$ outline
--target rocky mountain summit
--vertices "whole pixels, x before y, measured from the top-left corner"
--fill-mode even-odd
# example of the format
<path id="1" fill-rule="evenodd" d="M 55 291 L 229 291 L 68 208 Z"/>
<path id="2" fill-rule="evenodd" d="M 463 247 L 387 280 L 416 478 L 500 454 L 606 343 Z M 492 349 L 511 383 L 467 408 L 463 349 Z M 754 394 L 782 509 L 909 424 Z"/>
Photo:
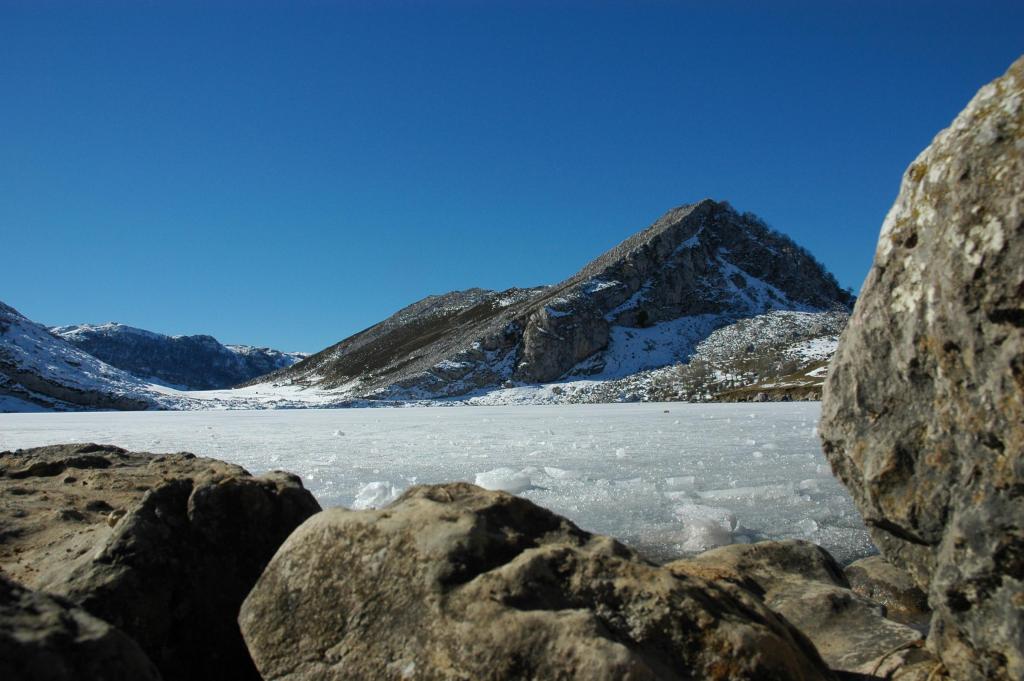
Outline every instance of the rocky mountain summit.
<path id="1" fill-rule="evenodd" d="M 268 348 L 243 345 L 224 345 L 209 335 L 169 336 L 113 322 L 99 325 L 84 324 L 52 327 L 51 331 L 76 347 L 113 366 L 145 380 L 185 390 L 208 390 L 228 388 L 292 365 L 305 357 L 305 353 L 290 353 Z"/>
<path id="2" fill-rule="evenodd" d="M 754 215 L 739 213 L 727 204 L 708 200 L 671 210 L 650 227 L 624 241 L 563 282 L 553 286 L 497 292 L 475 289 L 429 297 L 404 309 L 384 321 L 265 379 L 271 383 L 325 388 L 356 399 L 413 400 L 459 396 L 511 386 L 578 379 L 615 379 L 685 360 L 712 331 L 745 318 L 780 310 L 821 314 L 848 307 L 853 299 L 813 257 L 786 236 L 773 231 Z"/>

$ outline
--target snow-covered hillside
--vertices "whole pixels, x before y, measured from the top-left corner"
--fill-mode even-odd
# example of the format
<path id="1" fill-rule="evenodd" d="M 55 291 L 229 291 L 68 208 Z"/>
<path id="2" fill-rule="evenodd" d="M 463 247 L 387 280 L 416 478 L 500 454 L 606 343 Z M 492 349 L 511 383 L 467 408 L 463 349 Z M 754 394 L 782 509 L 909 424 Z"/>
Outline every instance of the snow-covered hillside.
<path id="1" fill-rule="evenodd" d="M 571 375 L 564 380 L 542 385 L 517 385 L 478 392 L 461 400 L 470 405 L 594 403 L 661 401 L 743 401 L 805 399 L 819 399 L 829 360 L 837 347 L 838 337 L 848 318 L 848 312 L 838 310 L 824 313 L 778 311 L 739 320 L 713 331 L 704 338 L 686 348 L 683 361 L 665 362 L 657 369 L 643 369 L 644 354 L 631 352 L 611 366 L 620 367 L 636 360 L 638 370 L 622 372 L 621 377 Z M 682 344 L 687 336 L 680 334 L 678 343 Z"/>
<path id="2" fill-rule="evenodd" d="M 53 327 L 52 331 L 73 345 L 107 363 L 147 381 L 185 390 L 204 390 L 228 388 L 294 364 L 307 355 L 244 345 L 224 345 L 209 335 L 169 336 L 117 323 L 84 324 Z"/>
<path id="3" fill-rule="evenodd" d="M 850 316 L 845 310 L 822 312 L 775 311 L 736 321 L 714 331 L 696 345 L 692 353 L 685 361 L 651 371 L 639 372 L 620 380 L 607 382 L 589 392 L 584 401 L 750 401 L 760 399 L 819 399 L 828 363 L 837 346 L 839 335 Z"/>
<path id="4" fill-rule="evenodd" d="M 107 364 L 56 336 L 43 326 L 28 319 L 11 307 L 0 302 L 0 411 L 105 409 L 134 410 L 157 408 L 179 408 L 183 400 L 161 393 L 149 383 Z"/>

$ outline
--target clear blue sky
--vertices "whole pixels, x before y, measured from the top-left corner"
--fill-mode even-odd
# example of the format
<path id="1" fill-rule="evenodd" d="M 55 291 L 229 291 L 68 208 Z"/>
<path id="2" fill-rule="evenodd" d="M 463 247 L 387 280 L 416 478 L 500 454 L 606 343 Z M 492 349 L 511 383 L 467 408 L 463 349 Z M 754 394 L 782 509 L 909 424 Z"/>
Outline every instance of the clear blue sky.
<path id="1" fill-rule="evenodd" d="M 1024 2 L 621 2 L 128 2 L 0 1 L 0 299 L 45 324 L 118 321 L 166 333 L 210 333 L 223 340 L 315 352 L 426 295 L 476 286 L 496 289 L 556 282 L 673 206 L 710 196 L 759 215 L 814 253 L 845 285 L 858 289 L 868 270 L 880 225 L 907 165 L 984 83 L 999 75 L 1024 51 Z"/>

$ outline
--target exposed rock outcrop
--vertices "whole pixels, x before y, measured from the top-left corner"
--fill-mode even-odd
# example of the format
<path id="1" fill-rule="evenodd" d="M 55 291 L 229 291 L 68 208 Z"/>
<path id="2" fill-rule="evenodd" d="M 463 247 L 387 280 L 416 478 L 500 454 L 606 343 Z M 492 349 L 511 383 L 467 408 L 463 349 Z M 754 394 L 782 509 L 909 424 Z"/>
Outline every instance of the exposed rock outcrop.
<path id="1" fill-rule="evenodd" d="M 948 129 L 942 131 L 906 171 L 899 196 L 883 226 L 873 266 L 840 345 L 825 387 L 821 433 L 833 469 L 849 488 L 885 559 L 910 572 L 934 609 L 928 641 L 956 679 L 1024 679 L 1024 297 L 1024 60 L 1020 59 L 1002 77 L 981 89 Z"/>
<path id="2" fill-rule="evenodd" d="M 770 541 L 754 544 L 737 544 L 710 550 L 694 558 L 670 562 L 666 567 L 676 574 L 729 582 L 742 586 L 762 598 L 765 604 L 807 635 L 829 666 L 836 671 L 870 675 L 894 673 L 898 669 L 925 660 L 917 645 L 924 638 L 918 631 L 887 618 L 884 606 L 851 590 L 841 568 L 825 550 L 811 543 L 800 541 Z"/>
<path id="3" fill-rule="evenodd" d="M 160 676 L 156 668 L 133 640 L 105 622 L 63 599 L 23 588 L 0 574 L 0 678 L 12 681 L 78 681 L 84 679 L 103 681 L 158 681 Z"/>
<path id="4" fill-rule="evenodd" d="M 158 667 L 165 679 L 220 679 L 228 669 L 234 678 L 258 678 L 235 623 L 239 606 L 278 547 L 293 529 L 320 508 L 298 478 L 280 471 L 253 478 L 240 467 L 187 454 L 153 456 L 100 445 L 65 445 L 0 453 L 0 568 L 27 586 L 61 595 L 134 638 Z"/>
<path id="5" fill-rule="evenodd" d="M 832 677 L 808 642 L 745 590 L 726 583 L 710 583 L 696 577 L 680 577 L 644 561 L 610 538 L 592 535 L 524 499 L 463 483 L 412 488 L 387 509 L 353 512 L 333 508 L 310 519 L 285 542 L 245 602 L 239 620 L 251 653 L 265 679 L 681 679 L 823 679 Z"/>

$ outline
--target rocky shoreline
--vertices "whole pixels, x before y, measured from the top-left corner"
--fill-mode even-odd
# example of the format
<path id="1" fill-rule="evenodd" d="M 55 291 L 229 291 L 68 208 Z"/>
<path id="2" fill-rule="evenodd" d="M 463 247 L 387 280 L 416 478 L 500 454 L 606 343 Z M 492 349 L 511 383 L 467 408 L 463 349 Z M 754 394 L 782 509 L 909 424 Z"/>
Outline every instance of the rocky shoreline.
<path id="1" fill-rule="evenodd" d="M 735 545 L 664 565 L 653 564 L 611 538 L 591 534 L 528 500 L 464 483 L 414 487 L 385 509 L 356 512 L 338 508 L 322 511 L 297 478 L 280 472 L 254 477 L 236 466 L 187 454 L 153 455 L 100 445 L 63 445 L 0 453 L 0 668 L 3 678 L 224 678 L 299 678 L 828 679 L 840 675 L 900 670 L 900 679 L 934 660 L 920 649 L 921 631 L 910 624 L 927 613 L 887 617 L 885 602 L 922 602 L 900 596 L 901 581 L 867 559 L 843 570 L 821 547 L 798 541 Z M 862 572 L 856 591 L 847 575 Z"/>
<path id="2" fill-rule="evenodd" d="M 462 483 L 413 487 L 384 509 L 323 511 L 297 477 L 280 471 L 256 477 L 236 466 L 187 454 L 152 455 L 97 445 L 66 445 L 0 453 L 0 678 L 9 679 L 609 679 L 894 679 L 916 681 L 1024 678 L 1024 209 L 1024 62 L 1022 58 L 1001 78 L 985 87 L 907 171 L 898 201 L 885 222 L 873 268 L 826 380 L 821 434 L 833 470 L 850 490 L 882 554 L 842 567 L 821 547 L 797 541 L 731 545 L 663 565 L 652 563 L 612 538 L 592 534 L 523 498 Z"/>

